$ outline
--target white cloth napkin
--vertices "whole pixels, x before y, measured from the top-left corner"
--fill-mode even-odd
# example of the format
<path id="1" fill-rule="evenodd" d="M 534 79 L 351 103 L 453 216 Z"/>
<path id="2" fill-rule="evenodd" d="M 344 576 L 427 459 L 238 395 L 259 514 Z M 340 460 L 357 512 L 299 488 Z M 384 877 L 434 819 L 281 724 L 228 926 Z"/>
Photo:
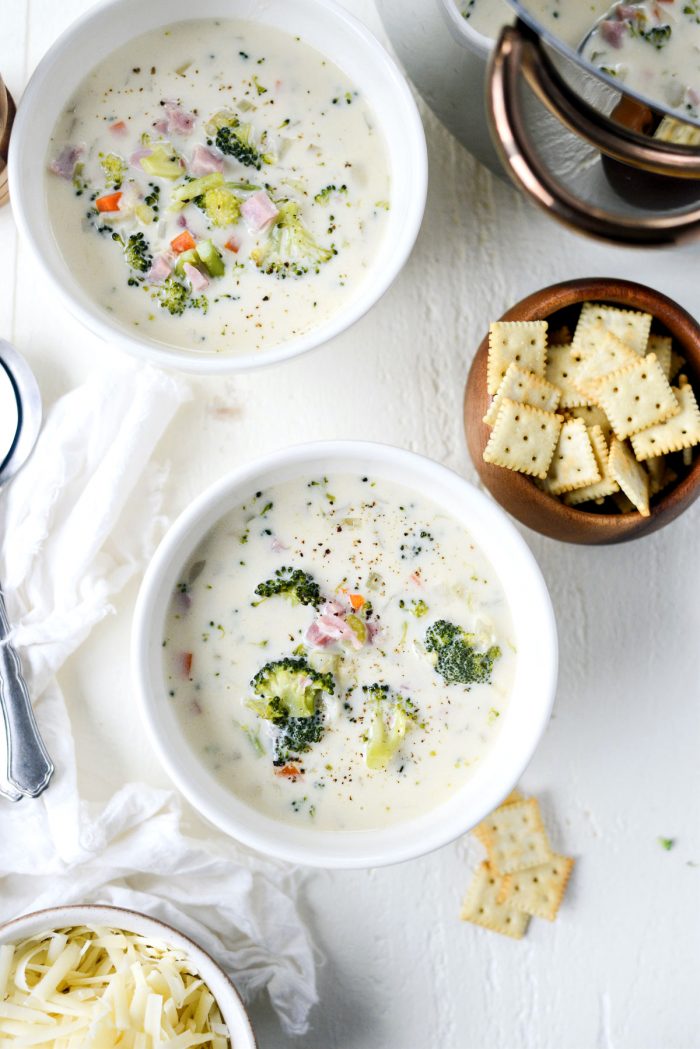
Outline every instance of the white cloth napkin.
<path id="1" fill-rule="evenodd" d="M 177 794 L 136 783 L 125 785 L 103 806 L 79 798 L 72 731 L 64 699 L 53 675 L 111 608 L 110 600 L 145 563 L 166 525 L 160 511 L 166 472 L 150 462 L 153 450 L 180 403 L 190 396 L 185 384 L 152 368 L 124 367 L 98 374 L 53 405 L 32 458 L 0 498 L 0 573 L 15 644 L 20 651 L 40 730 L 57 769 L 50 787 L 39 800 L 0 801 L 0 922 L 28 911 L 60 903 L 105 902 L 140 910 L 172 923 L 200 943 L 223 964 L 246 999 L 265 987 L 285 1029 L 293 1035 L 307 1031 L 309 1010 L 316 1000 L 314 952 L 295 905 L 298 875 L 279 864 L 262 861 L 220 834 L 188 831 Z M 0 787 L 6 782 L 6 746 L 0 727 Z"/>

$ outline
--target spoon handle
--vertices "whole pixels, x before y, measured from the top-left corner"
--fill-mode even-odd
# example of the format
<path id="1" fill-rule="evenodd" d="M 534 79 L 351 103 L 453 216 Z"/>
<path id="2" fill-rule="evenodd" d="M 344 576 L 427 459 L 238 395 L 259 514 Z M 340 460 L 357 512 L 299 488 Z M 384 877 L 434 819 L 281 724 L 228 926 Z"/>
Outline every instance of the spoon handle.
<path id="1" fill-rule="evenodd" d="M 8 639 L 10 629 L 2 592 L 0 588 L 0 705 L 5 724 L 7 740 L 7 778 L 11 786 L 23 795 L 37 797 L 46 789 L 53 773 L 54 767 L 39 733 L 34 716 L 27 686 L 23 676 L 19 655 Z"/>

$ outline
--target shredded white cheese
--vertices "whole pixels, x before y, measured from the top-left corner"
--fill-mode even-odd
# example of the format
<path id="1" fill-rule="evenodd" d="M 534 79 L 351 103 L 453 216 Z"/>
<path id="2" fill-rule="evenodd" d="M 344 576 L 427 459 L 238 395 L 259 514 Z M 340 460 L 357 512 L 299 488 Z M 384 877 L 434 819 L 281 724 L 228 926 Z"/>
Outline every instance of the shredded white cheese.
<path id="1" fill-rule="evenodd" d="M 216 1001 L 188 959 L 186 953 L 158 940 L 111 928 L 79 926 L 42 934 L 16 945 L 0 945 L 0 1048 L 11 1043 L 14 1049 L 190 1049 L 197 1045 L 211 1049 L 231 1049 L 230 1037 Z"/>

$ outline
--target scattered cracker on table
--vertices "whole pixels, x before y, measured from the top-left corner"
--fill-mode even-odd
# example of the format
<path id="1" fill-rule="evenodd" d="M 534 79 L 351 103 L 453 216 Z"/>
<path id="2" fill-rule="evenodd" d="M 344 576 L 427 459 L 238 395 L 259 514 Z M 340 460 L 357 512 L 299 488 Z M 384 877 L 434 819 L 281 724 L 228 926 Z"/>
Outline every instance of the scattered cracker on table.
<path id="1" fill-rule="evenodd" d="M 528 914 L 507 903 L 499 903 L 498 899 L 502 888 L 503 877 L 495 871 L 488 861 L 484 861 L 479 866 L 469 887 L 460 912 L 461 919 L 517 939 L 522 938 L 527 928 L 530 918 Z"/>
<path id="2" fill-rule="evenodd" d="M 609 467 L 609 450 L 605 436 L 600 426 L 595 425 L 588 428 L 588 435 L 593 451 L 600 476 L 600 480 L 591 484 L 565 493 L 563 498 L 565 503 L 572 506 L 588 501 L 602 499 L 620 490 L 616 480 L 612 477 Z"/>
<path id="3" fill-rule="evenodd" d="M 645 353 L 652 319 L 651 315 L 643 312 L 625 310 L 609 306 L 586 302 L 582 307 L 572 345 L 584 355 L 595 342 L 599 324 L 622 340 L 641 357 Z"/>
<path id="4" fill-rule="evenodd" d="M 501 322 L 491 323 L 489 334 L 489 345 L 487 371 L 487 387 L 490 394 L 495 395 L 509 365 L 513 361 L 523 368 L 544 378 L 545 372 L 547 321 L 517 322 Z"/>
<path id="5" fill-rule="evenodd" d="M 471 832 L 487 847 L 488 859 L 479 865 L 470 884 L 460 912 L 461 919 L 515 938 L 523 937 L 531 916 L 543 917 L 551 921 L 555 920 L 575 861 L 551 851 L 543 826 L 538 801 L 534 798 L 525 799 L 517 787 L 505 799 L 497 809 Z M 498 864 L 499 849 L 510 863 L 517 859 L 515 867 L 506 874 Z M 533 841 L 537 841 L 537 847 L 531 848 Z"/>
<path id="6" fill-rule="evenodd" d="M 650 516 L 649 501 L 649 481 L 648 476 L 641 465 L 635 458 L 626 442 L 613 438 L 609 456 L 609 466 L 610 472 L 630 501 L 643 516 Z"/>
<path id="7" fill-rule="evenodd" d="M 523 369 L 513 361 L 508 367 L 496 394 L 483 421 L 490 426 L 494 426 L 501 404 L 505 398 L 518 403 L 524 403 L 548 412 L 556 412 L 562 393 L 558 388 L 534 373 Z"/>
<path id="8" fill-rule="evenodd" d="M 546 862 L 552 855 L 536 798 L 515 802 L 496 810 L 472 831 L 485 846 L 490 861 L 499 873 L 507 874 Z"/>
<path id="9" fill-rule="evenodd" d="M 595 399 L 606 413 L 618 438 L 622 440 L 649 427 L 665 421 L 680 412 L 680 405 L 654 354 L 650 354 L 597 380 L 594 385 Z"/>
<path id="10" fill-rule="evenodd" d="M 581 355 L 570 345 L 549 346 L 547 357 L 545 376 L 548 381 L 561 390 L 560 409 L 583 406 L 588 403 L 588 399 L 577 387 L 575 381 L 578 369 L 581 363 Z"/>
<path id="11" fill-rule="evenodd" d="M 633 436 L 632 444 L 636 458 L 641 461 L 689 448 L 700 443 L 700 412 L 692 388 L 689 384 L 683 384 L 674 391 L 680 408 L 679 413 L 660 424 L 652 426 Z"/>
<path id="12" fill-rule="evenodd" d="M 600 481 L 601 477 L 585 423 L 580 419 L 570 419 L 563 423 L 558 441 L 544 485 L 545 490 L 554 496 Z"/>
<path id="13" fill-rule="evenodd" d="M 672 337 L 650 334 L 647 346 L 647 354 L 654 353 L 667 379 L 671 379 L 672 345 Z"/>
<path id="14" fill-rule="evenodd" d="M 543 918 L 554 922 L 562 901 L 574 864 L 574 859 L 553 853 L 552 858 L 539 866 L 504 876 L 501 882 L 499 903 L 510 906 L 529 915 Z"/>
<path id="15" fill-rule="evenodd" d="M 540 478 L 545 478 L 556 446 L 563 420 L 561 416 L 504 398 L 483 457 L 486 462 Z"/>
<path id="16" fill-rule="evenodd" d="M 599 324 L 595 333 L 595 339 L 582 359 L 574 377 L 574 384 L 585 396 L 590 398 L 589 384 L 629 364 L 639 360 L 638 354 L 619 338 Z"/>

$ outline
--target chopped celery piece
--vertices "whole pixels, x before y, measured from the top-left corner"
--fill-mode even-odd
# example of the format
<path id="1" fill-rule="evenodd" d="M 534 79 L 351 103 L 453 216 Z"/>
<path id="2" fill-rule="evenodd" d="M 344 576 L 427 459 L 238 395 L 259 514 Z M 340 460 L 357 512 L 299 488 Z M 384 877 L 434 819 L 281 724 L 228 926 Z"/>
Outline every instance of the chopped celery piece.
<path id="1" fill-rule="evenodd" d="M 152 176 L 174 180 L 182 176 L 185 167 L 180 157 L 169 143 L 159 143 L 152 147 L 151 153 L 141 158 L 141 166 L 146 173 Z"/>
<path id="2" fill-rule="evenodd" d="M 224 276 L 225 268 L 222 256 L 211 240 L 207 240 L 200 243 L 196 249 L 200 260 L 206 268 L 210 276 L 215 277 Z"/>

